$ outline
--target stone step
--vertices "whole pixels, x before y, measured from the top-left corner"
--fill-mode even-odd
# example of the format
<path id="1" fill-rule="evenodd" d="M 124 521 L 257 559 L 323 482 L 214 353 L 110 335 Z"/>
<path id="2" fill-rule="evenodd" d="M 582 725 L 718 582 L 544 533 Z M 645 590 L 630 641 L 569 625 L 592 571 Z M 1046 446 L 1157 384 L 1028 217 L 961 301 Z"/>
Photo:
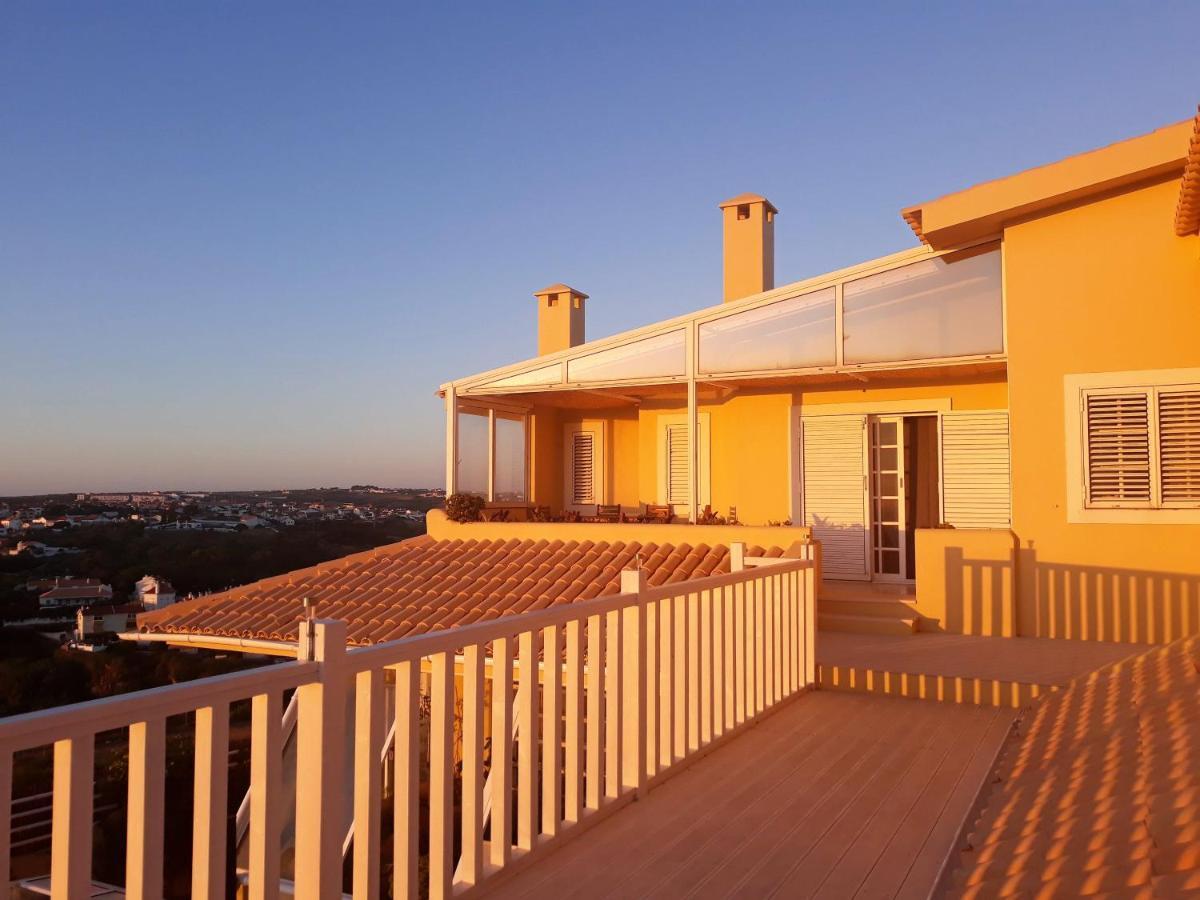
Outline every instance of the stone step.
<path id="1" fill-rule="evenodd" d="M 819 630 L 848 632 L 865 634 L 910 635 L 917 631 L 917 617 L 896 618 L 872 615 L 862 615 L 834 613 L 818 611 L 818 626 Z"/>
<path id="2" fill-rule="evenodd" d="M 919 618 L 915 597 L 878 598 L 841 598 L 833 599 L 819 598 L 817 604 L 818 614 L 826 614 L 860 616 L 872 616 L 891 619 Z"/>

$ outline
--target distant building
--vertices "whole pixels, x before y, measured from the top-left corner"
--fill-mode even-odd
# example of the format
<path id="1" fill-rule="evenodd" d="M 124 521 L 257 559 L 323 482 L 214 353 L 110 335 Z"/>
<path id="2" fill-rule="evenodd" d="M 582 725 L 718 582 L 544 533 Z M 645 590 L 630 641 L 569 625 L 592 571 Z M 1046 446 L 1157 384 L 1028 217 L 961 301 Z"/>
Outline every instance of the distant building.
<path id="1" fill-rule="evenodd" d="M 142 605 L 146 610 L 162 609 L 174 603 L 177 595 L 175 589 L 170 582 L 152 575 L 145 575 L 135 584 L 133 595 L 135 602 Z"/>
<path id="2" fill-rule="evenodd" d="M 136 629 L 136 615 L 144 611 L 141 605 L 133 603 L 118 605 L 94 605 L 81 608 L 76 612 L 76 627 L 75 638 L 79 641 L 86 641 L 90 638 L 122 632 Z"/>
<path id="3" fill-rule="evenodd" d="M 82 549 L 76 548 L 51 546 L 38 541 L 24 540 L 18 542 L 15 548 L 9 551 L 10 556 L 26 554 L 35 558 L 48 558 L 60 555 L 68 555 L 82 553 Z"/>
<path id="4" fill-rule="evenodd" d="M 39 609 L 50 610 L 84 607 L 91 605 L 111 603 L 113 596 L 111 585 L 102 585 L 62 586 L 53 588 L 39 595 Z"/>

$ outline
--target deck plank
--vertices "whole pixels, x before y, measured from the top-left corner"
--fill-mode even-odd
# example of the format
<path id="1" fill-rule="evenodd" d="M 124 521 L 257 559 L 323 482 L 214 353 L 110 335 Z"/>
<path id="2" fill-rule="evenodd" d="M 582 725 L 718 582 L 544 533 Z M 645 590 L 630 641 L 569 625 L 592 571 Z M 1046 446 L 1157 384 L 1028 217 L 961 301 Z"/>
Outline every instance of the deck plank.
<path id="1" fill-rule="evenodd" d="M 978 785 L 1011 721 L 1010 711 L 836 692 L 816 692 L 797 699 L 597 826 L 496 888 L 491 896 L 636 897 L 810 896 L 819 890 L 828 896 L 892 896 L 924 879 L 927 893 L 957 833 L 957 826 Z"/>

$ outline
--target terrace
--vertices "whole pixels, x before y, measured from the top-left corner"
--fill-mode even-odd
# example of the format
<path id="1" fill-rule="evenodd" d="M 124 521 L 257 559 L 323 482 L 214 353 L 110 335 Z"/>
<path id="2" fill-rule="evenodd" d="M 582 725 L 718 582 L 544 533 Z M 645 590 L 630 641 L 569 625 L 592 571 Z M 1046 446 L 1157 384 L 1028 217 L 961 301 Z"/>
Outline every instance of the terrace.
<path id="1" fill-rule="evenodd" d="M 647 568 L 622 570 L 618 589 L 398 637 L 332 619 L 303 618 L 279 625 L 294 641 L 243 637 L 247 647 L 296 657 L 261 669 L 0 721 L 0 876 L 19 878 L 27 891 L 72 898 L 107 889 L 115 896 L 161 897 L 171 847 L 164 844 L 164 822 L 177 813 L 164 790 L 170 735 L 194 743 L 189 894 L 224 897 L 230 883 L 248 897 L 529 895 L 553 891 L 583 896 L 646 895 L 925 896 L 944 878 L 1018 710 L 1076 678 L 1148 649 L 1132 645 L 933 635 L 903 638 L 816 633 L 817 568 L 812 544 L 798 543 L 785 555 L 735 543 L 715 556 L 702 549 L 650 554 Z M 127 762 L 124 886 L 106 888 L 93 876 L 94 802 L 99 746 L 110 756 L 115 745 Z M 24 851 L 12 800 L 14 782 L 38 754 L 52 758 L 53 794 L 47 875 Z M 364 571 L 344 561 L 308 577 L 351 599 Z M 221 626 L 219 599 L 207 608 L 213 647 L 239 631 Z M 229 763 L 235 735 L 247 731 L 245 772 Z M 489 559 L 491 543 L 450 543 Z"/>

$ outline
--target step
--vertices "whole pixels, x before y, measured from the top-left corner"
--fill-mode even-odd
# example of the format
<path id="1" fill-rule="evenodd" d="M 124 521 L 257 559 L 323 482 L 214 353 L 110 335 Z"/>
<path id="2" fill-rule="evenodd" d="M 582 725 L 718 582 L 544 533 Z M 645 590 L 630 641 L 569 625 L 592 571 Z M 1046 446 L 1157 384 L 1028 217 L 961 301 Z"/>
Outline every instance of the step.
<path id="1" fill-rule="evenodd" d="M 865 634 L 906 635 L 917 633 L 917 617 L 895 618 L 868 615 L 857 615 L 818 611 L 818 629 L 828 631 L 838 631 Z"/>
<path id="2" fill-rule="evenodd" d="M 920 618 L 915 605 L 915 597 L 903 598 L 889 598 L 885 597 L 867 598 L 828 599 L 819 597 L 817 603 L 818 614 L 825 614 L 880 617 L 885 618 Z"/>

